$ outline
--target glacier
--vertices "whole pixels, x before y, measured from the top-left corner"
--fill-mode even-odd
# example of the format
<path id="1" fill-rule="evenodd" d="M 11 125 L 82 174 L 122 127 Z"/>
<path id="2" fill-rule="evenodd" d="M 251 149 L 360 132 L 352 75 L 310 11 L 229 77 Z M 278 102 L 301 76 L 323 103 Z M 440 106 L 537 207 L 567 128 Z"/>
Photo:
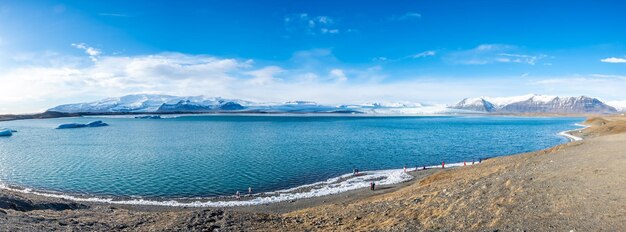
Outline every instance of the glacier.
<path id="1" fill-rule="evenodd" d="M 232 99 L 217 97 L 195 96 L 182 97 L 178 96 L 151 94 L 136 94 L 113 98 L 109 98 L 92 102 L 60 105 L 47 110 L 51 112 L 97 114 L 122 114 L 126 113 L 139 114 L 149 114 L 160 113 L 167 114 L 190 113 L 290 113 L 299 114 L 316 113 L 339 114 L 398 115 L 429 115 L 462 113 L 466 110 L 452 109 L 444 105 L 430 105 L 412 102 L 373 102 L 360 104 L 327 105 L 309 101 L 290 101 L 281 103 L 269 102 L 255 102 L 237 99 Z"/>

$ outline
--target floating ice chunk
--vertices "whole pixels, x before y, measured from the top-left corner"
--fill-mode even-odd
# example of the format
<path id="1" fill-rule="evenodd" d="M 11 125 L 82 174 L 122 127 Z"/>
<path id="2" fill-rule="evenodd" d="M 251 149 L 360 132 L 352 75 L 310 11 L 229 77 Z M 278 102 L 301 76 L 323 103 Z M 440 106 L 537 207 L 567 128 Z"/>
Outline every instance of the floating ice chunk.
<path id="1" fill-rule="evenodd" d="M 13 132 L 13 130 L 7 129 L 0 129 L 0 136 L 12 136 Z"/>
<path id="2" fill-rule="evenodd" d="M 94 121 L 87 124 L 86 126 L 91 127 L 97 127 L 108 126 L 108 124 L 103 122 L 99 120 L 98 121 Z"/>
<path id="3" fill-rule="evenodd" d="M 88 125 L 76 123 L 66 123 L 68 124 L 63 124 L 59 125 L 56 129 L 63 129 L 80 128 L 85 127 Z"/>
<path id="4" fill-rule="evenodd" d="M 160 115 L 145 115 L 143 116 L 136 116 L 135 119 L 162 119 Z"/>
<path id="5" fill-rule="evenodd" d="M 87 124 L 73 123 L 62 124 L 57 127 L 56 129 L 70 129 L 74 128 L 93 127 L 97 127 L 108 126 L 108 124 L 98 120 L 99 121 L 94 121 Z"/>

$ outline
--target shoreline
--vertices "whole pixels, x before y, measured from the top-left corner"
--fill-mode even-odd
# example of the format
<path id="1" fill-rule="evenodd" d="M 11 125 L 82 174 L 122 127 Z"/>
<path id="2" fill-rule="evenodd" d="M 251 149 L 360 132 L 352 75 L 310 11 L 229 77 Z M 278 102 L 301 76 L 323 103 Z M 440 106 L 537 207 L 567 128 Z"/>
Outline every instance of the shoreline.
<path id="1" fill-rule="evenodd" d="M 569 142 L 581 141 L 584 139 L 582 138 L 571 134 L 572 132 L 576 132 L 581 133 L 581 131 L 586 129 L 590 127 L 591 126 L 580 124 L 581 123 L 577 123 L 574 125 L 579 126 L 583 128 L 580 128 L 559 132 L 559 136 L 560 135 L 570 140 Z"/>
<path id="2" fill-rule="evenodd" d="M 297 186 L 292 188 L 260 193 L 255 194 L 251 197 L 242 193 L 242 200 L 237 200 L 235 196 L 222 196 L 203 198 L 198 198 L 158 200 L 138 198 L 134 199 L 117 199 L 112 197 L 108 198 L 93 196 L 82 196 L 59 192 L 35 190 L 19 186 L 10 186 L 0 182 L 0 189 L 13 192 L 55 199 L 91 204 L 100 204 L 124 206 L 131 206 L 140 208 L 145 207 L 197 208 L 242 208 L 276 204 L 321 198 L 326 198 L 349 193 L 355 191 L 360 191 L 368 189 L 369 179 L 377 179 L 377 188 L 384 189 L 394 188 L 415 181 L 416 177 L 421 177 L 426 176 L 422 173 L 432 173 L 443 170 L 441 165 L 433 165 L 429 166 L 424 166 L 426 170 L 419 168 L 407 168 L 407 173 L 402 169 L 392 169 L 368 171 L 362 171 L 363 175 L 354 176 L 351 174 L 346 174 L 323 181 Z M 333 189 L 329 192 L 324 192 L 314 191 L 318 187 L 325 184 L 330 185 L 335 185 L 349 182 L 350 178 L 358 178 L 360 177 L 368 177 L 365 182 L 360 182 L 355 186 L 351 186 L 341 189 Z M 480 161 L 473 164 L 469 162 L 454 163 L 446 164 L 444 169 L 453 169 L 459 167 L 477 165 Z M 404 179 L 393 180 L 389 183 L 385 182 L 381 182 L 380 178 L 389 178 L 394 175 L 406 175 Z M 388 176 L 380 175 L 382 173 Z M 306 191 L 298 191 L 304 189 Z"/>

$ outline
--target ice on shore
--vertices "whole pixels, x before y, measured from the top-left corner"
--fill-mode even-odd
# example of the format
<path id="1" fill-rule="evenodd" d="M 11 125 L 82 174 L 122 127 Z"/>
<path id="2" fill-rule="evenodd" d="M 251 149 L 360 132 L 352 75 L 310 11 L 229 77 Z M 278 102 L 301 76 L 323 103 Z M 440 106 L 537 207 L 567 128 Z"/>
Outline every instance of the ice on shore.
<path id="1" fill-rule="evenodd" d="M 98 120 L 99 121 L 95 121 L 85 124 L 75 123 L 71 123 L 63 124 L 59 125 L 56 129 L 70 129 L 74 128 L 93 127 L 97 127 L 108 126 L 108 124 Z"/>
<path id="2" fill-rule="evenodd" d="M 75 201 L 104 203 L 111 204 L 141 205 L 164 206 L 187 207 L 229 207 L 259 205 L 317 197 L 331 195 L 362 188 L 367 188 L 373 180 L 377 186 L 397 184 L 413 179 L 413 176 L 407 173 L 402 169 L 392 169 L 390 170 L 362 171 L 358 176 L 350 173 L 319 182 L 300 186 L 288 189 L 256 194 L 254 198 L 246 200 L 206 201 L 181 202 L 176 200 L 171 200 L 163 201 L 143 199 L 135 199 L 121 200 L 109 198 L 88 197 L 88 198 L 62 194 L 54 193 L 33 191 L 32 189 L 18 189 L 5 185 L 0 182 L 0 189 L 8 189 L 15 191 L 38 195 Z M 445 164 L 445 168 L 454 167 L 474 165 L 474 163 L 467 163 L 462 162 L 456 163 Z M 420 170 L 424 167 L 428 169 L 437 169 L 443 167 L 440 165 L 432 165 L 409 170 Z"/>

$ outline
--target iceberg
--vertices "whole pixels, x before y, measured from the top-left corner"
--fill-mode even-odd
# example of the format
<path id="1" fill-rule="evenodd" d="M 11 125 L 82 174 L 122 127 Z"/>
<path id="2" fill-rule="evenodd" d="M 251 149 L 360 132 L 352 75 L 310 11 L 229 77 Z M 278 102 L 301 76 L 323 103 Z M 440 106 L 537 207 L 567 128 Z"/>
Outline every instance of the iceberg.
<path id="1" fill-rule="evenodd" d="M 0 137 L 5 136 L 12 136 L 13 132 L 13 130 L 7 129 L 0 129 Z"/>
<path id="2" fill-rule="evenodd" d="M 108 124 L 103 122 L 99 120 L 98 121 L 94 121 L 87 124 L 86 126 L 89 127 L 97 127 L 108 126 Z"/>
<path id="3" fill-rule="evenodd" d="M 135 119 L 162 119 L 160 115 L 146 115 L 144 116 L 136 116 Z"/>
<path id="4" fill-rule="evenodd" d="M 74 128 L 93 127 L 97 127 L 108 126 L 108 124 L 98 120 L 99 121 L 94 121 L 87 124 L 73 123 L 62 124 L 57 127 L 56 129 L 70 129 Z"/>
<path id="5" fill-rule="evenodd" d="M 68 124 L 63 124 L 59 125 L 56 129 L 63 129 L 80 128 L 88 126 L 86 124 L 72 123 L 66 123 Z"/>

